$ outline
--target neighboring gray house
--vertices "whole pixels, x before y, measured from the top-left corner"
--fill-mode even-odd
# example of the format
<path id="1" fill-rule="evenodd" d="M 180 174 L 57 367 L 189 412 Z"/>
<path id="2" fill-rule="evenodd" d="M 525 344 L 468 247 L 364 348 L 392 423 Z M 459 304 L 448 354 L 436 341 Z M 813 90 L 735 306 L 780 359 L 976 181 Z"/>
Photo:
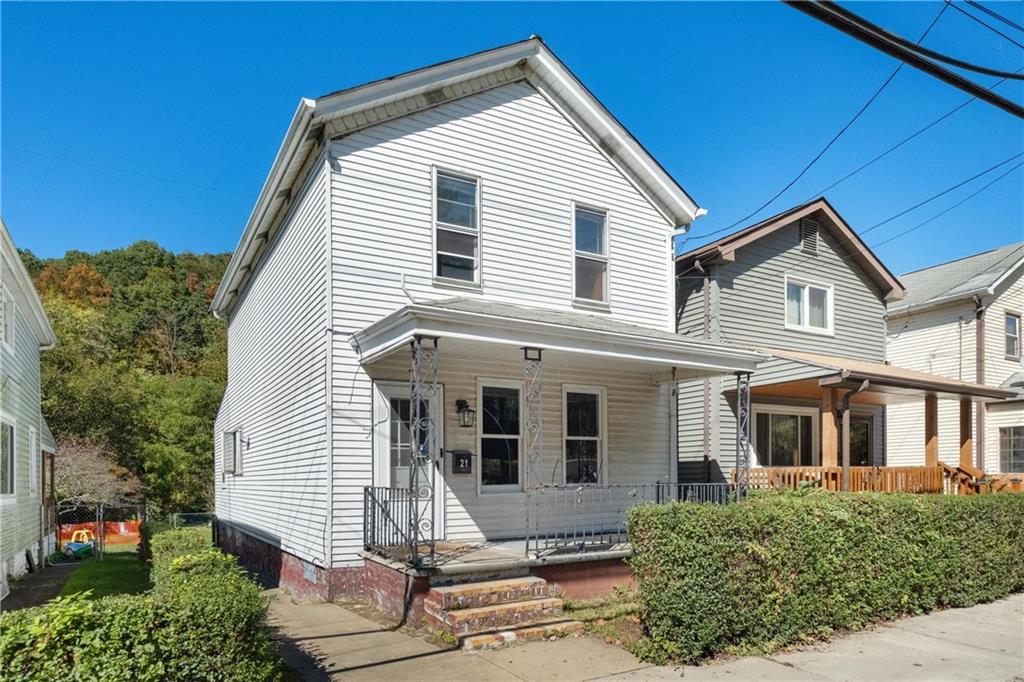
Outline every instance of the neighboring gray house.
<path id="1" fill-rule="evenodd" d="M 22 263 L 4 222 L 0 218 L 0 599 L 7 593 L 8 577 L 23 574 L 29 567 L 29 561 L 35 566 L 41 566 L 48 532 L 44 523 L 45 490 L 43 452 L 53 453 L 55 445 L 41 413 L 40 372 L 40 353 L 55 346 L 56 338 L 30 278 Z"/>
<path id="2" fill-rule="evenodd" d="M 1002 387 L 1018 392 L 1015 397 L 974 406 L 970 418 L 974 423 L 976 436 L 970 462 L 977 468 L 990 473 L 1024 473 L 1024 365 L 1022 361 L 1022 316 L 1024 312 L 1024 242 L 1019 242 L 900 276 L 907 288 L 907 297 L 888 306 L 888 358 L 904 366 L 958 379 Z M 913 445 L 925 428 L 920 414 L 901 405 L 889 410 L 890 429 L 886 440 L 891 462 L 920 464 L 920 454 Z M 939 445 L 941 457 L 958 460 L 959 445 L 954 433 L 940 434 Z M 940 406 L 940 422 L 956 422 L 958 413 L 955 404 Z"/>
<path id="3" fill-rule="evenodd" d="M 905 402 L 922 414 L 933 409 L 938 399 L 973 400 L 1003 396 L 1007 393 L 887 365 L 885 306 L 904 298 L 904 288 L 823 197 L 677 256 L 677 325 L 680 333 L 757 349 L 773 357 L 760 365 L 752 380 L 753 464 L 757 467 L 825 467 L 841 465 L 844 442 L 849 444 L 849 466 L 886 465 L 885 449 L 885 406 Z M 736 460 L 734 386 L 726 379 L 712 377 L 679 385 L 679 441 L 681 481 L 719 480 L 730 475 Z M 918 449 L 922 466 L 933 445 L 922 433 L 913 446 Z M 844 398 L 848 398 L 848 440 L 843 438 Z"/>

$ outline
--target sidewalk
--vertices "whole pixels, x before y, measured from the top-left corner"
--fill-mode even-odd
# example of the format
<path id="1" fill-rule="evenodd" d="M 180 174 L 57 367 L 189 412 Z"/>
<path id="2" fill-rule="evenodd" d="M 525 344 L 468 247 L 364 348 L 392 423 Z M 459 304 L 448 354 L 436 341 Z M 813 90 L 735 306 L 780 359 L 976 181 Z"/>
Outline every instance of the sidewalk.
<path id="1" fill-rule="evenodd" d="M 34 573 L 28 573 L 11 583 L 11 591 L 0 603 L 0 612 L 26 608 L 42 604 L 50 600 L 58 594 L 71 575 L 80 565 L 76 562 L 69 562 L 47 567 Z"/>
<path id="2" fill-rule="evenodd" d="M 472 653 L 442 649 L 428 642 L 385 627 L 334 604 L 297 605 L 281 594 L 271 604 L 270 621 L 287 639 L 283 654 L 306 680 L 437 680 L 449 682 L 562 680 L 566 681 L 603 680 L 621 682 L 644 680 L 850 680 L 999 680 L 1024 679 L 1024 594 L 968 609 L 954 609 L 899 621 L 799 651 L 764 657 L 752 657 L 701 666 L 657 667 L 642 663 L 624 650 L 594 638 L 582 637 L 526 644 L 490 651 Z"/>

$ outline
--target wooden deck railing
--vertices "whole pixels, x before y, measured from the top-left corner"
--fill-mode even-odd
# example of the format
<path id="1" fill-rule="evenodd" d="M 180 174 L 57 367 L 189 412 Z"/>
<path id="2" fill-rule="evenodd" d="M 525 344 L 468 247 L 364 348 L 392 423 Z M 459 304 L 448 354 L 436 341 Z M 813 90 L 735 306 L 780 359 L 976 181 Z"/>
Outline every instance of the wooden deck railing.
<path id="1" fill-rule="evenodd" d="M 858 466 L 849 468 L 849 491 L 935 493 L 944 491 L 944 473 L 939 467 L 912 466 L 898 467 Z M 801 466 L 787 467 L 759 467 L 750 469 L 750 484 L 752 488 L 771 489 L 795 489 L 805 485 L 832 491 L 843 490 L 843 467 Z"/>

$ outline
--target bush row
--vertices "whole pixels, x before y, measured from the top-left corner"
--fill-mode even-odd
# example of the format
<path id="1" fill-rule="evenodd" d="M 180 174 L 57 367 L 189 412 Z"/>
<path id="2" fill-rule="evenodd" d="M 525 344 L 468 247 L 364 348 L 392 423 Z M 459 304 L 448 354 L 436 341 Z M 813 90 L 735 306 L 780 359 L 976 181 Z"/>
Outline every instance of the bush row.
<path id="1" fill-rule="evenodd" d="M 636 507 L 629 512 L 629 528 L 634 555 L 631 561 L 638 582 L 642 617 L 647 636 L 638 654 L 655 661 L 691 660 L 720 653 L 755 653 L 826 636 L 836 630 L 861 628 L 875 621 L 925 612 L 942 607 L 961 607 L 992 600 L 1024 589 L 1024 493 L 971 496 L 799 492 L 766 495 L 728 506 L 687 503 Z"/>
<path id="2" fill-rule="evenodd" d="M 164 532 L 152 538 L 154 587 L 149 593 L 89 600 L 82 595 L 56 599 L 43 606 L 0 615 L 0 669 L 5 679 L 126 680 L 274 680 L 280 678 L 279 664 L 265 624 L 266 602 L 258 585 L 248 578 L 235 559 L 196 541 L 197 532 L 189 530 Z"/>

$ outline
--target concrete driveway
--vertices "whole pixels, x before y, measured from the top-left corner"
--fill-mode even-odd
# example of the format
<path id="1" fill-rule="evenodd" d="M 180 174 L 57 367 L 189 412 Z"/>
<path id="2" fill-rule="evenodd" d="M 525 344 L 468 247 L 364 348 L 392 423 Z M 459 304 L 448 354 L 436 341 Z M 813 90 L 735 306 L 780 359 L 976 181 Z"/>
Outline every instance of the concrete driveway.
<path id="1" fill-rule="evenodd" d="M 335 604 L 297 605 L 283 595 L 273 601 L 269 619 L 286 639 L 283 652 L 287 660 L 307 680 L 435 680 L 451 682 L 562 680 L 567 681 L 600 680 L 620 681 L 649 680 L 832 680 L 836 681 L 917 680 L 1024 680 L 1024 594 L 968 609 L 955 609 L 907 619 L 836 639 L 832 642 L 768 657 L 751 657 L 699 666 L 657 667 L 642 663 L 624 650 L 594 638 L 582 637 L 524 644 L 503 649 L 473 653 L 444 649 L 402 632 L 397 632 Z"/>

